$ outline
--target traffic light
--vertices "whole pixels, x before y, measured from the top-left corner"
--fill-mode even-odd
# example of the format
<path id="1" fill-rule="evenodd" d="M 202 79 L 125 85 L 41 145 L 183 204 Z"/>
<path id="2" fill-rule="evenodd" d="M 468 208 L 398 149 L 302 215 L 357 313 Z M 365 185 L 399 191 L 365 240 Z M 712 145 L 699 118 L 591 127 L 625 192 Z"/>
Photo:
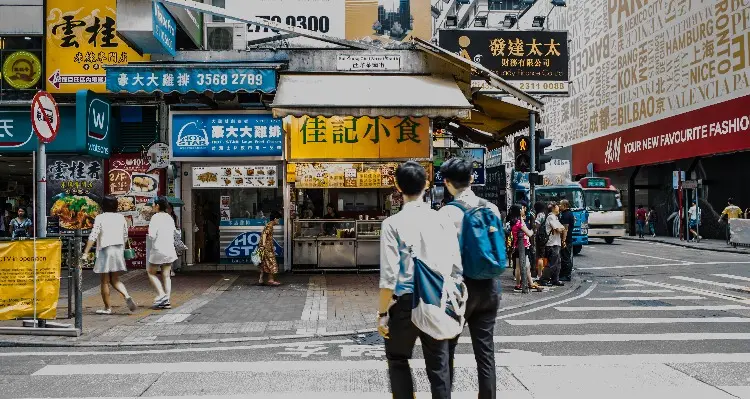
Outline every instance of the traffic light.
<path id="1" fill-rule="evenodd" d="M 535 144 L 536 148 L 535 155 L 536 156 L 535 169 L 537 172 L 541 172 L 545 170 L 545 165 L 552 160 L 552 156 L 544 154 L 545 148 L 552 146 L 552 140 L 544 138 L 546 133 L 542 130 L 537 130 L 535 133 L 535 137 L 536 139 Z"/>
<path id="2" fill-rule="evenodd" d="M 515 139 L 514 144 L 515 170 L 521 172 L 529 172 L 531 163 L 530 156 L 530 141 L 528 136 L 520 136 Z"/>

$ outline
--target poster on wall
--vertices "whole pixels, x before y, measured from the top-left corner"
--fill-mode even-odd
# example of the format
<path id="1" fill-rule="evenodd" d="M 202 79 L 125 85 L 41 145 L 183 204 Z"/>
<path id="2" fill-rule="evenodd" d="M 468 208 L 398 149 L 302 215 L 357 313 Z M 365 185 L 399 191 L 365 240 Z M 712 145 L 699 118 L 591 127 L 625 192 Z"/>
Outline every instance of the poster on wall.
<path id="1" fill-rule="evenodd" d="M 54 225 L 59 226 L 59 235 L 72 235 L 76 230 L 80 230 L 84 236 L 90 233 L 95 218 L 101 211 L 100 204 L 104 194 L 104 170 L 102 160 L 82 155 L 48 155 L 47 162 L 47 203 L 49 207 L 48 218 L 52 220 L 52 224 L 48 223 L 48 226 Z"/>
<path id="2" fill-rule="evenodd" d="M 149 221 L 143 216 L 141 212 L 148 202 L 161 193 L 164 177 L 164 170 L 149 172 L 151 165 L 148 159 L 143 158 L 140 154 L 116 154 L 111 157 L 109 161 L 108 182 L 106 191 L 108 195 L 116 196 L 118 203 L 118 212 L 124 215 L 130 229 L 131 234 L 142 235 L 147 232 Z"/>
<path id="3" fill-rule="evenodd" d="M 46 78 L 48 82 L 45 89 L 52 93 L 73 93 L 82 89 L 88 89 L 100 93 L 105 92 L 105 72 L 104 65 L 125 65 L 131 62 L 148 61 L 148 57 L 142 57 L 119 38 L 117 34 L 116 0 L 46 0 Z"/>
<path id="4" fill-rule="evenodd" d="M 395 186 L 395 171 L 398 166 L 397 162 L 385 162 L 383 163 L 295 163 L 295 187 L 300 188 L 391 188 Z M 430 175 L 432 170 L 432 165 L 428 162 L 420 162 Z"/>
<path id="5" fill-rule="evenodd" d="M 486 180 L 485 185 L 481 186 L 472 187 L 472 189 L 476 194 L 478 196 L 485 199 L 489 202 L 495 204 L 501 211 L 505 211 L 507 205 L 506 202 L 506 181 L 505 166 L 494 166 L 486 169 Z"/>
<path id="6" fill-rule="evenodd" d="M 452 158 L 459 158 L 464 159 L 472 163 L 473 173 L 473 185 L 481 185 L 485 184 L 485 160 L 486 148 L 433 148 L 433 162 L 435 169 L 435 174 L 434 181 L 436 185 L 443 185 L 443 179 L 439 169 L 444 162 Z"/>
<path id="7" fill-rule="evenodd" d="M 278 179 L 276 166 L 222 166 L 220 167 L 193 167 L 193 188 L 278 188 Z"/>

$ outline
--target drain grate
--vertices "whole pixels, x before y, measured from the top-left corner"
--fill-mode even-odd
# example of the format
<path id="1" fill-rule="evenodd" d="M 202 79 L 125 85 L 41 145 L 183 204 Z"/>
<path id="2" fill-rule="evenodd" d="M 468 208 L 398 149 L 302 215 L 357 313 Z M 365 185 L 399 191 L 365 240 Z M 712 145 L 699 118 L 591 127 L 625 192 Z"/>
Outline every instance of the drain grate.
<path id="1" fill-rule="evenodd" d="M 382 337 L 376 332 L 370 332 L 372 333 L 358 334 L 352 338 L 354 342 L 358 345 L 383 345 L 384 341 Z"/>

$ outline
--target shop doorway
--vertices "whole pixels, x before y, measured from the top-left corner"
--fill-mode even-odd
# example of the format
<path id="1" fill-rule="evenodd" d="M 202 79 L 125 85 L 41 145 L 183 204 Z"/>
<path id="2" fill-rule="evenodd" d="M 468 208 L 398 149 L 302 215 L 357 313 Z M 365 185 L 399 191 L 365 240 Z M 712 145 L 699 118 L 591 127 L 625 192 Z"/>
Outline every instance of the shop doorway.
<path id="1" fill-rule="evenodd" d="M 195 226 L 194 233 L 195 234 L 194 247 L 196 263 L 206 263 L 215 264 L 219 263 L 220 257 L 220 238 L 219 229 L 221 217 L 219 204 L 221 192 L 219 189 L 206 189 L 202 190 L 195 190 L 193 193 Z"/>

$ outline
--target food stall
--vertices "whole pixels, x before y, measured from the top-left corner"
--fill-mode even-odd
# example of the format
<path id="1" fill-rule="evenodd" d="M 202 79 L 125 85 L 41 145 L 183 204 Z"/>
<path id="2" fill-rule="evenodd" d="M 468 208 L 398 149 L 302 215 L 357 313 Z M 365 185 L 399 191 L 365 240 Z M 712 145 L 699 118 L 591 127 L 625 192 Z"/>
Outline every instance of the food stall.
<path id="1" fill-rule="evenodd" d="M 427 169 L 428 177 L 432 176 L 430 126 L 429 118 L 405 118 L 335 117 L 321 118 L 289 117 L 285 119 L 285 127 L 290 137 L 290 157 L 286 177 L 290 190 L 290 212 L 293 222 L 291 229 L 292 257 L 292 271 L 317 270 L 366 270 L 379 268 L 379 242 L 382 220 L 400 210 L 403 201 L 395 186 L 395 171 L 400 163 L 410 159 L 419 161 Z"/>

